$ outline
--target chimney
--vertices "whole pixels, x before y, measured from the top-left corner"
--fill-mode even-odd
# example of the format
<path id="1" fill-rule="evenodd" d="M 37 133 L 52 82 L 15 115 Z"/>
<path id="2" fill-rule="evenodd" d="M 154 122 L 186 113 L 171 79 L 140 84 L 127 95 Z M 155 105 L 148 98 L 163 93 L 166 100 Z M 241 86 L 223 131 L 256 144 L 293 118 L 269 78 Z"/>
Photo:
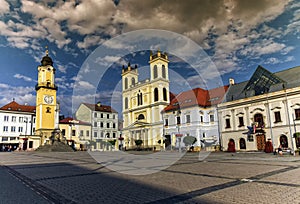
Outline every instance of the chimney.
<path id="1" fill-rule="evenodd" d="M 234 85 L 235 83 L 234 79 L 233 78 L 229 78 L 229 83 L 230 85 Z"/>

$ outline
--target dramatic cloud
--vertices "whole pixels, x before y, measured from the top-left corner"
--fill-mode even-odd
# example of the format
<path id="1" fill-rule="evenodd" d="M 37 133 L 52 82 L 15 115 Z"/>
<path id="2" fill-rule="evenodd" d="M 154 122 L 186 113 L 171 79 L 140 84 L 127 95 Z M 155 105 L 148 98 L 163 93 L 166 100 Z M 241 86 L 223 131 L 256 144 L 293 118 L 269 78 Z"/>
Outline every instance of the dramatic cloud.
<path id="1" fill-rule="evenodd" d="M 0 0 L 0 15 L 4 14 L 9 12 L 9 4 L 4 0 Z"/>
<path id="2" fill-rule="evenodd" d="M 23 79 L 25 81 L 29 82 L 36 81 L 31 78 L 20 74 L 15 74 L 14 77 L 18 79 Z"/>

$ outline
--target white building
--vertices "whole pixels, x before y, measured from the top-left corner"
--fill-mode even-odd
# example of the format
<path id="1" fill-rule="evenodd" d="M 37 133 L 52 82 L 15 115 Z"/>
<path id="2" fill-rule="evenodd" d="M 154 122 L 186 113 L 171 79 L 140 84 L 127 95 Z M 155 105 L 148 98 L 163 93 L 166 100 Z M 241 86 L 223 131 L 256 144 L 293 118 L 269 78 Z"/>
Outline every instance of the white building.
<path id="1" fill-rule="evenodd" d="M 261 151 L 266 150 L 266 144 L 270 144 L 268 141 L 272 142 L 272 146 L 276 148 L 281 144 L 283 148 L 289 148 L 295 150 L 296 146 L 299 147 L 299 141 L 300 137 L 294 138 L 295 133 L 300 131 L 300 67 L 297 67 L 274 73 L 273 74 L 259 65 L 255 72 L 249 80 L 241 83 L 236 84 L 231 79 L 231 84 L 227 92 L 225 101 L 218 106 L 221 134 L 223 150 L 233 151 L 234 149 L 239 150 L 257 150 Z"/>
<path id="2" fill-rule="evenodd" d="M 170 103 L 169 89 L 168 58 L 167 54 L 157 51 L 156 54 L 150 54 L 149 68 L 150 70 L 150 79 L 146 79 L 145 81 L 139 81 L 138 75 L 139 75 L 137 67 L 131 67 L 130 63 L 126 69 L 123 65 L 122 74 L 123 117 L 123 127 L 122 134 L 124 138 L 125 146 L 128 149 L 137 147 L 135 141 L 142 140 L 142 148 L 155 148 L 159 149 L 162 145 L 158 143 L 163 139 L 163 123 L 160 112 Z"/>
<path id="3" fill-rule="evenodd" d="M 14 101 L 7 104 L 0 108 L 0 151 L 7 149 L 10 145 L 14 150 L 19 147 L 24 150 L 33 148 L 39 144 L 34 144 L 35 141 L 31 141 L 27 142 L 29 136 L 33 135 L 35 131 L 35 111 L 36 107 L 27 105 L 21 105 Z"/>
<path id="4" fill-rule="evenodd" d="M 189 136 L 194 136 L 197 140 L 195 144 L 194 143 L 195 150 L 199 150 L 201 146 L 206 148 L 208 150 L 219 145 L 219 140 L 218 119 L 216 105 L 222 101 L 228 86 L 224 86 L 210 90 L 206 90 L 199 88 L 183 92 L 177 95 L 162 112 L 162 116 L 164 120 L 164 125 L 165 145 L 167 148 L 171 144 L 177 148 L 184 146 L 183 141 L 184 137 Z"/>
<path id="5" fill-rule="evenodd" d="M 77 110 L 75 114 L 77 120 L 80 120 L 91 124 L 91 140 L 97 142 L 95 149 L 103 149 L 103 141 L 106 141 L 117 140 L 118 136 L 118 113 L 110 106 L 104 105 L 100 103 L 94 104 L 92 104 L 82 103 Z"/>

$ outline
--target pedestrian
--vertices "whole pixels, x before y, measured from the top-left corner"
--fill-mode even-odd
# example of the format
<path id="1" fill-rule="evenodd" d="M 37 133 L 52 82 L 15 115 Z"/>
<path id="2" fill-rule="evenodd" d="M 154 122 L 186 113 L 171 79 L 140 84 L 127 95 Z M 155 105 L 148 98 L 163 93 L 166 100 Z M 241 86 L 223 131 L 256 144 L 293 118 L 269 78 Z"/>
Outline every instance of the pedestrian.
<path id="1" fill-rule="evenodd" d="M 280 144 L 278 148 L 278 153 L 281 157 L 283 154 L 282 145 Z"/>

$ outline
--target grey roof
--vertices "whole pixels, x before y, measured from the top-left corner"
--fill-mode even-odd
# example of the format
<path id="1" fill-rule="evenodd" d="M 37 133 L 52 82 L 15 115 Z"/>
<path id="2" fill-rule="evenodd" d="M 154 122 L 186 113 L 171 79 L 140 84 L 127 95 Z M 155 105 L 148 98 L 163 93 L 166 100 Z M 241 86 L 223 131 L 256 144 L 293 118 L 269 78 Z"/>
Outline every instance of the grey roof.
<path id="1" fill-rule="evenodd" d="M 245 98 L 250 97 L 257 95 L 263 94 L 267 92 L 274 92 L 282 90 L 285 88 L 292 88 L 300 86 L 300 66 L 299 66 L 278 72 L 273 73 L 269 72 L 266 69 L 260 66 L 258 66 L 255 72 L 249 80 L 239 83 L 233 84 L 235 85 L 230 85 L 223 102 L 227 102 Z M 259 83 L 260 80 L 265 80 L 266 78 L 270 80 L 269 87 L 266 87 L 262 93 L 257 93 L 257 90 L 254 90 L 256 87 L 252 84 L 257 82 L 258 86 L 262 84 Z M 267 71 L 267 74 L 263 76 L 261 74 L 261 76 L 256 74 L 259 69 L 266 71 Z M 257 87 L 260 88 L 262 87 Z"/>

